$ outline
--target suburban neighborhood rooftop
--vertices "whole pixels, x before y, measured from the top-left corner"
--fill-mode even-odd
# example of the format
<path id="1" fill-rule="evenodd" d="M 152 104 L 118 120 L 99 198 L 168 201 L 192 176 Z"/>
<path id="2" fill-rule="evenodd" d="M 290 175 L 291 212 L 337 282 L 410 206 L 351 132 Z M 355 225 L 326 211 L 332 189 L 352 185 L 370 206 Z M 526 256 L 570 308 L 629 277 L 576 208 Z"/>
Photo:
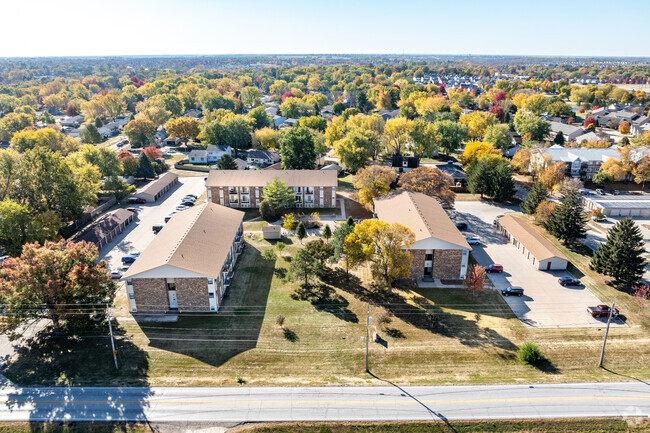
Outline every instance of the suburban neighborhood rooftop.
<path id="1" fill-rule="evenodd" d="M 538 232 L 525 221 L 520 218 L 516 217 L 511 214 L 507 214 L 498 218 L 498 222 L 502 226 L 513 236 L 520 242 L 540 261 L 555 257 L 568 260 L 562 253 Z"/>

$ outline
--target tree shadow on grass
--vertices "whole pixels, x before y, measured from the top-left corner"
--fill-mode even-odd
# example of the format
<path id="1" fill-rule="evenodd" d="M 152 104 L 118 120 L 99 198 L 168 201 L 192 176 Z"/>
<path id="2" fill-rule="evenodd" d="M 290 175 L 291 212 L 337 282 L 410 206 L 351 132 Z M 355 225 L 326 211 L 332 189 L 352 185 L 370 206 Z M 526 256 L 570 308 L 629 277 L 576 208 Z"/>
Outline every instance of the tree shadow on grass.
<path id="1" fill-rule="evenodd" d="M 285 339 L 291 342 L 297 342 L 299 339 L 298 335 L 292 330 L 288 329 L 289 328 L 284 328 L 283 330 L 283 334 Z"/>
<path id="2" fill-rule="evenodd" d="M 2 373 L 18 387 L 14 388 L 6 381 L 1 387 L 7 392 L 7 407 L 12 410 L 30 407 L 30 431 L 43 432 L 43 421 L 65 421 L 67 414 L 73 413 L 81 419 L 94 420 L 129 419 L 147 422 L 145 411 L 148 406 L 148 399 L 153 393 L 148 383 L 149 361 L 147 353 L 128 339 L 122 338 L 124 332 L 115 321 L 114 326 L 116 347 L 118 355 L 119 369 L 115 368 L 110 340 L 106 323 L 98 324 L 96 329 L 88 330 L 83 337 L 56 335 L 51 327 L 46 327 L 18 348 Z M 127 404 L 137 400 L 139 405 Z"/>
<path id="3" fill-rule="evenodd" d="M 549 360 L 547 358 L 543 357 L 540 361 L 536 362 L 533 366 L 534 367 L 538 370 L 545 373 L 550 374 L 560 374 L 560 370 Z"/>
<path id="4" fill-rule="evenodd" d="M 322 311 L 327 312 L 342 320 L 353 323 L 359 323 L 357 315 L 349 309 L 349 301 L 340 295 L 336 293 L 335 289 L 325 284 L 303 284 L 290 296 L 295 300 L 309 301 L 315 307 L 317 311 Z"/>

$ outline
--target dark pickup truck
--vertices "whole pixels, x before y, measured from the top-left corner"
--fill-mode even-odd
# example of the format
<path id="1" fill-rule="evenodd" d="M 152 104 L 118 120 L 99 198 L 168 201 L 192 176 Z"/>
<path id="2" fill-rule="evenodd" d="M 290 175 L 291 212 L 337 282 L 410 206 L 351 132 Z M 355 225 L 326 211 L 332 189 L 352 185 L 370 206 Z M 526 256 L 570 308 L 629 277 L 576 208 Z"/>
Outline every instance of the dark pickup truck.
<path id="1" fill-rule="evenodd" d="M 586 312 L 591 313 L 592 317 L 609 317 L 611 309 L 608 305 L 601 304 L 594 307 L 588 307 Z M 617 317 L 619 313 L 618 309 L 615 308 L 612 312 L 612 317 Z"/>

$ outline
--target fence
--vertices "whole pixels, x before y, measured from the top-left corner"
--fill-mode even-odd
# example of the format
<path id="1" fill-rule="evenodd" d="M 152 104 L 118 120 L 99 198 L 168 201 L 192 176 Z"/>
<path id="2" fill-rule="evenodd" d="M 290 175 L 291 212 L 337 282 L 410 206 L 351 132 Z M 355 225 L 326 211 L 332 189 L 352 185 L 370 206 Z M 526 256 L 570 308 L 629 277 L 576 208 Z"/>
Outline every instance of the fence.
<path id="1" fill-rule="evenodd" d="M 75 221 L 63 230 L 62 231 L 63 237 L 68 238 L 80 228 L 111 207 L 116 204 L 117 201 L 115 197 L 111 197 L 102 204 L 86 213 L 79 219 Z"/>
<path id="2" fill-rule="evenodd" d="M 210 172 L 210 167 L 189 166 L 185 165 L 189 162 L 188 158 L 183 160 L 179 161 L 174 164 L 174 167 L 179 170 L 183 170 L 199 172 L 203 172 L 207 173 Z"/>

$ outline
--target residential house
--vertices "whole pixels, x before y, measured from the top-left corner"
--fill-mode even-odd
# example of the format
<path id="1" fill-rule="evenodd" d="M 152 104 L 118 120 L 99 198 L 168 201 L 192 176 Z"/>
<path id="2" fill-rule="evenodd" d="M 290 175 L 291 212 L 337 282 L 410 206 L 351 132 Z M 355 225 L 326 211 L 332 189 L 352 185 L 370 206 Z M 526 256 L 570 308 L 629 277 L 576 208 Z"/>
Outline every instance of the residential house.
<path id="1" fill-rule="evenodd" d="M 605 215 L 609 217 L 637 217 L 646 218 L 650 217 L 650 196 L 645 194 L 641 195 L 624 194 L 620 195 L 587 195 L 582 198 L 586 208 L 591 210 L 598 209 Z"/>
<path id="2" fill-rule="evenodd" d="M 193 150 L 189 153 L 188 158 L 190 163 L 193 164 L 208 164 L 208 151 L 206 150 Z"/>
<path id="3" fill-rule="evenodd" d="M 456 186 L 462 186 L 466 184 L 466 174 L 463 169 L 462 165 L 456 164 L 449 160 L 446 164 L 441 164 L 434 166 L 444 172 L 445 172 L 451 176 Z"/>
<path id="4" fill-rule="evenodd" d="M 207 155 L 207 161 L 211 164 L 215 163 L 219 161 L 223 155 L 227 154 L 232 156 L 233 150 L 231 146 L 227 145 L 210 145 L 206 147 Z"/>
<path id="5" fill-rule="evenodd" d="M 275 152 L 268 151 L 262 150 L 250 150 L 247 155 L 247 159 L 246 160 L 248 164 L 253 165 L 264 166 L 276 163 L 276 162 L 280 161 L 280 154 Z"/>
<path id="6" fill-rule="evenodd" d="M 296 207 L 313 208 L 332 208 L 336 206 L 337 172 L 329 170 L 245 170 L 241 171 L 219 170 L 211 170 L 206 181 L 207 195 L 209 201 L 226 206 L 240 208 L 252 208 L 259 207 L 259 203 L 263 200 L 263 190 L 266 184 L 277 178 L 285 183 L 293 191 L 296 202 Z"/>
<path id="7" fill-rule="evenodd" d="M 563 135 L 566 141 L 577 141 L 578 137 L 585 134 L 587 132 L 581 127 L 580 127 L 559 122 L 550 122 L 551 130 L 551 135 L 554 139 L 560 131 Z"/>
<path id="8" fill-rule="evenodd" d="M 554 246 L 535 229 L 522 219 L 514 216 L 510 213 L 496 218 L 496 224 L 497 230 L 507 237 L 508 241 L 512 243 L 525 258 L 530 261 L 535 268 L 539 270 L 566 270 L 568 263 L 568 259 Z"/>
<path id="9" fill-rule="evenodd" d="M 419 165 L 419 157 L 410 157 L 398 155 L 394 155 L 392 158 L 392 168 L 395 172 L 399 174 L 408 172 L 418 167 Z"/>
<path id="10" fill-rule="evenodd" d="M 59 122 L 62 127 L 68 127 L 72 128 L 77 129 L 83 124 L 85 123 L 85 119 L 83 115 L 79 115 L 75 116 L 69 116 L 64 118 Z"/>
<path id="11" fill-rule="evenodd" d="M 218 312 L 224 295 L 232 280 L 236 261 L 244 246 L 243 233 L 243 212 L 210 203 L 205 203 L 177 213 L 164 227 L 137 259 L 124 275 L 130 311 L 134 313 L 139 312 L 156 313 L 179 312 Z"/>
<path id="12" fill-rule="evenodd" d="M 142 198 L 151 203 L 156 201 L 164 194 L 172 188 L 178 181 L 178 174 L 171 172 L 166 172 L 158 177 L 158 178 L 150 182 L 136 193 L 135 196 Z"/>
<path id="13" fill-rule="evenodd" d="M 612 146 L 606 149 L 590 148 L 567 148 L 557 145 L 547 148 L 531 149 L 531 169 L 540 164 L 562 162 L 566 164 L 566 175 L 586 180 L 590 180 L 594 174 L 598 172 L 602 163 L 611 158 L 618 158 L 617 146 Z"/>
<path id="14" fill-rule="evenodd" d="M 389 223 L 399 223 L 411 229 L 415 236 L 415 243 L 409 250 L 412 256 L 412 263 L 410 273 L 410 277 L 417 280 L 426 279 L 434 279 L 455 280 L 464 279 L 467 271 L 469 254 L 471 248 L 436 199 L 421 193 L 404 190 L 398 190 L 374 199 L 376 217 L 380 220 Z"/>

